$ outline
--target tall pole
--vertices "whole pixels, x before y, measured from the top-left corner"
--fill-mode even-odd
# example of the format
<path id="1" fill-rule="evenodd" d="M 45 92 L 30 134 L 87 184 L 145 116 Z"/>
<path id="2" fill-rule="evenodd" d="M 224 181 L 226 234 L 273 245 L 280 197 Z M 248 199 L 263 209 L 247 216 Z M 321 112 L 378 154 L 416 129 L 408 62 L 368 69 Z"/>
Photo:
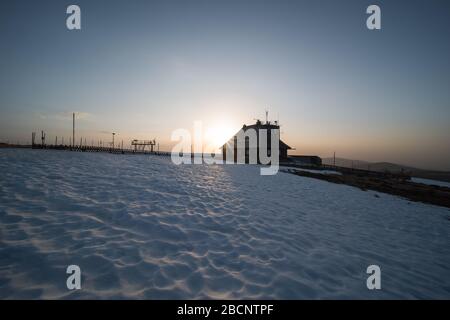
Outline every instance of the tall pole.
<path id="1" fill-rule="evenodd" d="M 43 129 L 41 132 L 41 147 L 44 148 L 45 140 L 45 135 Z"/>
<path id="2" fill-rule="evenodd" d="M 334 166 L 335 168 L 336 164 L 336 152 L 334 152 L 334 156 L 333 158 L 334 160 L 333 159 Z"/>
<path id="3" fill-rule="evenodd" d="M 75 113 L 73 113 L 73 128 L 72 143 L 72 147 L 75 147 Z"/>
<path id="4" fill-rule="evenodd" d="M 114 138 L 115 134 L 113 131 L 112 136 L 112 150 L 114 150 Z"/>

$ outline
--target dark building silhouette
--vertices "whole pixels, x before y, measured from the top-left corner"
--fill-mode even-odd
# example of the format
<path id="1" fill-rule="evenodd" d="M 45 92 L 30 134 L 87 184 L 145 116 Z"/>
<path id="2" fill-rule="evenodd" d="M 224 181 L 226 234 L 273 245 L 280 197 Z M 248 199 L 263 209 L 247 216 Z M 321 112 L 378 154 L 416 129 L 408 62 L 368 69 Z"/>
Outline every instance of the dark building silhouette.
<path id="1" fill-rule="evenodd" d="M 277 122 L 272 123 L 266 120 L 266 123 L 262 123 L 259 119 L 255 124 L 251 125 L 243 125 L 242 130 L 245 132 L 250 129 L 254 129 L 256 133 L 257 143 L 256 153 L 257 157 L 257 163 L 260 163 L 259 154 L 259 139 L 260 129 L 267 129 L 267 153 L 269 157 L 271 153 L 271 130 L 280 129 L 280 127 Z M 227 144 L 229 149 L 233 148 L 234 152 L 234 162 L 237 162 L 237 150 L 238 152 L 237 136 L 237 132 L 229 141 L 222 146 L 223 160 L 226 160 L 227 150 Z M 288 157 L 287 151 L 292 148 L 285 143 L 280 139 L 279 142 L 279 161 L 286 161 Z M 249 139 L 250 138 L 246 137 L 245 146 L 245 163 L 249 163 L 249 153 L 250 155 Z"/>

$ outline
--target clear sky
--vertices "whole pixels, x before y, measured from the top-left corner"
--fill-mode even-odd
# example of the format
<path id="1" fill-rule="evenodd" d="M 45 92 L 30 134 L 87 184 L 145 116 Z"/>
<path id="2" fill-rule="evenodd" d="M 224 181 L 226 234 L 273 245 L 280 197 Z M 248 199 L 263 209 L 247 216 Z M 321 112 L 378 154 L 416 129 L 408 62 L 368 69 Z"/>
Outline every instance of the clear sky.
<path id="1" fill-rule="evenodd" d="M 330 156 L 336 151 L 336 156 L 371 161 L 388 161 L 427 168 L 450 170 L 450 2 L 445 0 L 376 1 L 356 0 L 265 1 L 261 0 L 105 1 L 35 1 L 8 0 L 0 2 L 0 140 L 30 142 L 32 131 L 45 130 L 50 140 L 56 135 L 69 139 L 71 132 L 71 112 L 78 112 L 78 135 L 94 141 L 111 141 L 109 132 L 117 132 L 116 139 L 127 144 L 132 138 L 145 139 L 156 138 L 164 149 L 170 149 L 170 134 L 177 128 L 192 129 L 194 120 L 202 120 L 205 127 L 218 127 L 225 136 L 258 118 L 264 119 L 264 111 L 268 109 L 271 120 L 279 119 L 282 126 L 282 139 L 296 149 L 291 153 Z M 366 27 L 366 7 L 377 3 L 382 9 L 382 31 L 369 31 Z M 78 3 L 82 12 L 82 31 L 69 31 L 66 27 L 66 7 Z"/>

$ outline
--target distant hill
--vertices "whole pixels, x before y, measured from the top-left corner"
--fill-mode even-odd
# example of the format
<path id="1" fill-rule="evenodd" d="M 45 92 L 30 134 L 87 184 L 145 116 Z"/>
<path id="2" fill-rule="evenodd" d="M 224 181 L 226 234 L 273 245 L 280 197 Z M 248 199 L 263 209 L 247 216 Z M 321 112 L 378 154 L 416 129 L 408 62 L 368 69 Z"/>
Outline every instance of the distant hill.
<path id="1" fill-rule="evenodd" d="M 336 158 L 336 166 L 359 169 L 375 171 L 380 172 L 384 172 L 386 171 L 394 173 L 402 172 L 408 173 L 412 176 L 422 178 L 450 182 L 450 172 L 444 171 L 440 171 L 420 169 L 403 165 L 396 164 L 387 162 L 377 162 L 373 163 L 365 161 L 358 160 L 354 160 L 342 158 Z M 322 160 L 323 164 L 332 165 L 334 160 L 331 156 L 330 158 L 323 158 Z"/>

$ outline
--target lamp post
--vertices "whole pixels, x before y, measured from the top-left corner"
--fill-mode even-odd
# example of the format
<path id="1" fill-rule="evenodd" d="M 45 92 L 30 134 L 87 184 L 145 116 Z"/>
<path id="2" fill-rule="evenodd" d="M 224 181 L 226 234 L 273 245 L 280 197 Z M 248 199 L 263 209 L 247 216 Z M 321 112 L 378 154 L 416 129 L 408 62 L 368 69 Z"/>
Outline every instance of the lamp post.
<path id="1" fill-rule="evenodd" d="M 116 133 L 114 131 L 112 134 L 112 149 L 114 152 L 114 137 Z"/>

